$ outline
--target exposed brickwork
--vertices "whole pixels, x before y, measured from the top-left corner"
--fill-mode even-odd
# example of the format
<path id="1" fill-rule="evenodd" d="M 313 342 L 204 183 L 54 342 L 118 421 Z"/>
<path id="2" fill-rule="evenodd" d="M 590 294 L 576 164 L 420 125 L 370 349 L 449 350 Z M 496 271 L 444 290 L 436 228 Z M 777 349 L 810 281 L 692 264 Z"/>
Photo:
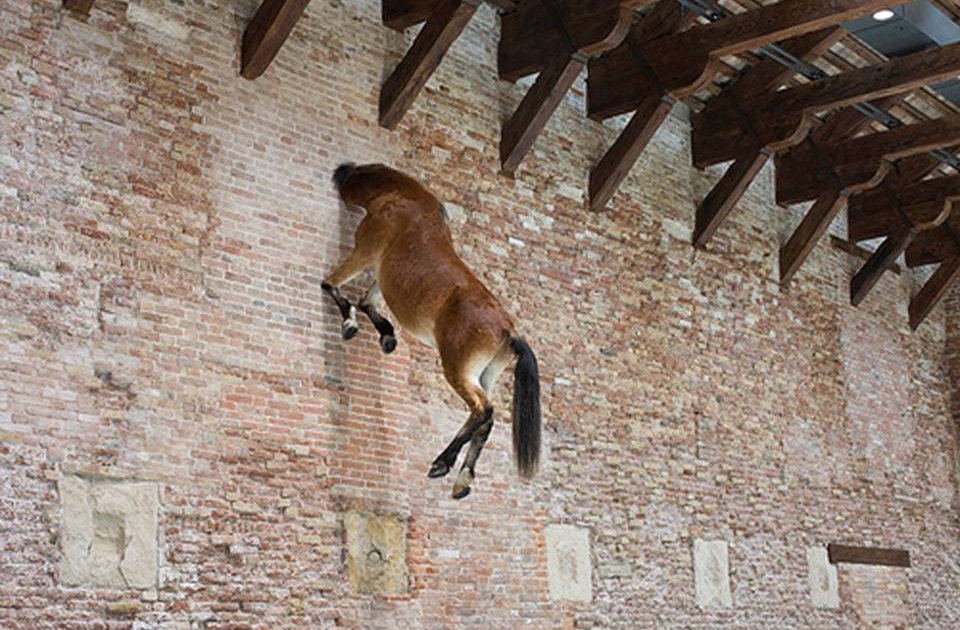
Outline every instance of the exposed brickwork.
<path id="1" fill-rule="evenodd" d="M 766 170 L 706 254 L 689 247 L 695 205 L 718 176 L 690 168 L 688 125 L 675 116 L 655 138 L 607 214 L 583 210 L 585 175 L 617 131 L 583 119 L 582 86 L 564 103 L 514 180 L 497 174 L 499 125 L 524 91 L 495 80 L 495 15 L 484 7 L 395 134 L 377 127 L 378 84 L 410 40 L 383 29 L 374 0 L 315 0 L 271 68 L 255 83 L 238 78 L 239 38 L 256 0 L 187 2 L 98 0 L 89 19 L 66 14 L 59 0 L 0 0 L 0 488 L 0 627 L 145 630 L 535 628 L 739 627 L 856 628 L 872 622 L 922 628 L 960 628 L 960 536 L 956 504 L 956 397 L 948 374 L 960 368 L 956 317 L 938 309 L 916 335 L 909 332 L 905 313 L 910 277 L 886 276 L 859 311 L 847 305 L 848 280 L 859 261 L 820 246 L 789 293 L 776 284 L 777 244 L 798 218 L 773 207 L 771 172 Z M 526 485 L 512 471 L 506 422 L 499 421 L 479 466 L 473 496 L 460 504 L 448 499 L 449 483 L 426 480 L 428 464 L 462 423 L 466 413 L 441 377 L 434 353 L 403 336 L 397 354 L 382 358 L 369 325 L 350 345 L 339 340 L 339 319 L 320 291 L 320 278 L 347 251 L 358 216 L 338 207 L 328 175 L 344 159 L 386 161 L 422 176 L 451 207 L 459 251 L 518 319 L 542 364 L 547 453 L 540 477 Z M 156 481 L 159 486 L 160 586 L 149 590 L 69 588 L 60 584 L 58 479 L 65 473 Z M 391 514 L 406 522 L 409 593 L 386 598 L 352 595 L 347 581 L 343 514 Z M 807 588 L 807 548 L 832 541 L 907 548 L 914 561 L 889 598 L 856 599 L 883 584 L 840 571 L 841 609 L 813 609 Z M 549 602 L 544 529 L 552 522 L 588 527 L 594 566 L 591 604 Z M 692 544 L 694 538 L 728 541 L 732 608 L 701 610 L 695 604 Z M 508 377 L 498 395 L 498 420 L 506 420 Z"/>

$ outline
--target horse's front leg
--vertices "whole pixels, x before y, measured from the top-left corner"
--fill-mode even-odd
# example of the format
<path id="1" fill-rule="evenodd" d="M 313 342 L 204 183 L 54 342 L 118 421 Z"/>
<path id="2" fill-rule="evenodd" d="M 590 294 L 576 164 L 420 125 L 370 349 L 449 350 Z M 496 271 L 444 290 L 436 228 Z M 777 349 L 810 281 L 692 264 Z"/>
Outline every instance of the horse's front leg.
<path id="1" fill-rule="evenodd" d="M 397 341 L 394 328 L 390 321 L 383 316 L 377 309 L 383 304 L 382 294 L 376 281 L 359 304 L 359 308 L 368 316 L 378 332 L 380 337 L 379 342 L 384 353 L 389 354 L 393 352 L 397 345 Z"/>
<path id="2" fill-rule="evenodd" d="M 343 319 L 342 324 L 342 335 L 345 340 L 349 340 L 357 335 L 359 328 L 356 315 L 356 307 L 350 303 L 348 299 L 341 294 L 340 287 L 361 273 L 370 266 L 372 261 L 370 257 L 355 249 L 342 264 L 327 277 L 321 285 L 323 290 L 331 296 L 336 303 Z"/>

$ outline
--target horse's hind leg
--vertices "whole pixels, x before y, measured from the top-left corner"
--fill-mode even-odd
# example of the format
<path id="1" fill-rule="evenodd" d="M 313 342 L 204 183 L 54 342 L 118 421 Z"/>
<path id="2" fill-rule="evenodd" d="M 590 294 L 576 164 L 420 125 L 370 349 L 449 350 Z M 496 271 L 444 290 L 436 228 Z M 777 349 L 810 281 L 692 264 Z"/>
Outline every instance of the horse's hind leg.
<path id="1" fill-rule="evenodd" d="M 472 483 L 475 477 L 475 466 L 481 452 L 491 432 L 494 423 L 492 414 L 474 433 L 466 456 L 454 486 L 452 495 L 454 499 L 461 499 L 469 495 Z"/>
<path id="2" fill-rule="evenodd" d="M 382 303 L 382 295 L 378 283 L 375 282 L 366 295 L 359 304 L 359 308 L 368 316 L 378 332 L 380 337 L 379 342 L 384 353 L 389 354 L 395 350 L 397 343 L 394 328 L 390 321 L 380 314 L 377 309 Z"/>
<path id="3" fill-rule="evenodd" d="M 439 478 L 448 474 L 455 464 L 461 450 L 466 443 L 470 442 L 479 428 L 492 421 L 493 408 L 487 405 L 477 410 L 472 411 L 468 419 L 442 453 L 436 457 L 428 474 L 429 478 Z"/>
<path id="4" fill-rule="evenodd" d="M 444 360 L 445 374 L 448 380 L 457 392 L 467 403 L 470 409 L 470 414 L 467 420 L 450 443 L 434 461 L 428 475 L 431 479 L 445 476 L 452 469 L 463 446 L 472 439 L 479 428 L 492 419 L 493 409 L 488 403 L 483 390 L 478 383 L 472 383 L 470 378 L 448 367 L 448 362 Z"/>
<path id="5" fill-rule="evenodd" d="M 476 430 L 470 442 L 470 446 L 454 486 L 453 491 L 453 498 L 461 499 L 467 496 L 471 491 L 470 487 L 476 475 L 475 465 L 486 443 L 494 424 L 492 413 L 488 420 Z M 480 375 L 480 384 L 488 397 L 494 385 L 500 374 L 512 358 L 509 344 L 503 343 L 496 356 Z"/>

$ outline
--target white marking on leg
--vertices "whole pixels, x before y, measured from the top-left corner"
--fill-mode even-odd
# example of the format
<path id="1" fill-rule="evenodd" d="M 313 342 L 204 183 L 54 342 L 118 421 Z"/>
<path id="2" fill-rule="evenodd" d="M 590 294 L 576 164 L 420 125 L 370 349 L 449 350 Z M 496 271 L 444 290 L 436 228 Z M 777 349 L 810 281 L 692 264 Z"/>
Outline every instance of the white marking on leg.
<path id="1" fill-rule="evenodd" d="M 355 306 L 351 305 L 350 307 L 348 319 L 344 320 L 343 325 L 344 330 L 351 328 L 358 328 L 358 324 L 356 314 L 356 310 Z"/>

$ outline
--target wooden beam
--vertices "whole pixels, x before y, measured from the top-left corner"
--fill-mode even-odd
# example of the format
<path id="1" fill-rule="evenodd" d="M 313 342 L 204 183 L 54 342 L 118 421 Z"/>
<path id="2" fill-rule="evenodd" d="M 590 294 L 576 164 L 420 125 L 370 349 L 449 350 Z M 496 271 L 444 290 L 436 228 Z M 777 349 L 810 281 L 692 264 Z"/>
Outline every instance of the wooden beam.
<path id="1" fill-rule="evenodd" d="M 506 173 L 513 173 L 530 149 L 540 133 L 585 65 L 584 61 L 570 56 L 559 58 L 542 72 L 513 115 L 502 127 L 500 151 L 502 170 Z"/>
<path id="2" fill-rule="evenodd" d="M 651 92 L 664 93 L 679 99 L 696 92 L 711 80 L 719 66 L 718 61 L 727 55 L 743 53 L 774 42 L 789 39 L 846 21 L 895 4 L 889 0 L 783 0 L 776 4 L 764 6 L 705 25 L 696 26 L 686 31 L 639 45 L 621 46 L 610 54 L 607 66 L 616 67 L 616 72 L 609 73 L 610 81 L 592 75 L 587 89 L 594 92 L 588 99 L 590 116 L 595 119 L 611 117 L 633 108 Z"/>
<path id="3" fill-rule="evenodd" d="M 948 220 L 947 224 L 920 234 L 911 244 L 906 251 L 905 260 L 908 267 L 915 267 L 940 263 L 958 255 L 954 232 L 956 220 Z"/>
<path id="4" fill-rule="evenodd" d="M 634 114 L 626 127 L 598 164 L 591 172 L 589 182 L 589 208 L 597 212 L 605 207 L 639 158 L 646 146 L 672 110 L 673 102 L 659 97 L 652 97 L 643 103 Z"/>
<path id="5" fill-rule="evenodd" d="M 768 160 L 770 155 L 757 149 L 749 149 L 735 160 L 697 209 L 693 243 L 696 248 L 704 248 L 720 226 L 739 201 Z"/>
<path id="6" fill-rule="evenodd" d="M 839 191 L 833 190 L 823 192 L 806 215 L 785 245 L 780 250 L 780 268 L 781 284 L 785 286 L 790 283 L 817 243 L 847 201 L 847 197 Z"/>
<path id="7" fill-rule="evenodd" d="M 749 112 L 730 106 L 713 113 L 709 120 L 698 118 L 694 128 L 694 161 L 697 166 L 703 167 L 732 159 L 750 144 L 759 143 L 774 151 L 781 150 L 799 143 L 813 125 L 812 115 L 818 112 L 898 94 L 960 74 L 960 43 L 930 49 L 800 86 L 764 95 L 752 100 Z"/>
<path id="8" fill-rule="evenodd" d="M 868 192 L 851 198 L 848 208 L 848 236 L 853 241 L 868 240 L 890 234 L 901 226 L 901 214 L 897 208 L 897 204 L 903 206 L 904 202 L 899 200 L 919 199 L 923 202 L 925 186 L 911 189 L 943 163 L 931 155 L 920 155 L 908 158 L 897 163 L 895 172 L 890 174 L 885 181 L 883 190 Z M 960 195 L 960 179 L 957 179 L 955 191 Z M 950 195 L 946 194 L 933 197 L 945 199 Z"/>
<path id="9" fill-rule="evenodd" d="M 912 219 L 904 214 L 904 226 L 887 237 L 871 258 L 858 272 L 851 281 L 851 301 L 854 306 L 858 306 L 881 277 L 883 273 L 909 246 L 919 234 L 940 226 L 950 217 L 954 205 L 953 201 L 947 201 L 942 206 L 939 214 L 929 216 L 924 219 Z"/>
<path id="10" fill-rule="evenodd" d="M 673 99 L 657 93 L 652 93 L 639 104 L 627 126 L 590 174 L 589 197 L 589 207 L 594 211 L 603 210 L 672 109 Z M 629 46 L 633 46 L 678 32 L 696 22 L 693 11 L 684 11 L 680 5 L 673 0 L 663 0 L 631 29 Z M 590 64 L 597 62 L 591 59 Z"/>
<path id="11" fill-rule="evenodd" d="M 845 563 L 889 566 L 907 568 L 911 567 L 909 551 L 903 550 L 861 547 L 835 544 L 831 543 L 828 547 L 828 555 L 830 563 L 835 564 Z"/>
<path id="12" fill-rule="evenodd" d="M 851 303 L 855 306 L 859 306 L 868 293 L 876 284 L 887 269 L 906 249 L 919 231 L 914 228 L 910 227 L 888 237 L 874 253 L 851 280 Z"/>
<path id="13" fill-rule="evenodd" d="M 695 247 L 704 248 L 719 227 L 743 196 L 769 158 L 769 154 L 758 146 L 752 146 L 739 155 L 700 205 L 697 212 L 693 243 Z M 762 92 L 777 89 L 794 73 L 771 59 L 764 59 L 705 108 L 707 116 L 712 106 L 721 107 L 723 102 L 744 103 Z M 783 44 L 784 49 L 798 58 L 806 58 L 818 56 L 842 38 L 845 32 L 842 28 L 831 27 L 791 39 Z"/>
<path id="14" fill-rule="evenodd" d="M 870 260 L 875 251 L 867 249 L 847 240 L 838 237 L 830 234 L 829 239 L 830 245 L 834 248 L 861 259 L 865 262 Z M 900 265 L 896 263 L 892 263 L 887 268 L 887 270 L 897 275 L 901 275 L 902 271 Z"/>
<path id="15" fill-rule="evenodd" d="M 708 102 L 700 114 L 708 118 L 712 112 L 740 104 L 749 104 L 751 99 L 763 93 L 779 88 L 796 74 L 793 70 L 772 59 L 764 58 L 739 77 L 734 83 Z M 833 26 L 792 38 L 781 43 L 781 47 L 795 57 L 810 60 L 819 57 L 844 38 L 848 32 L 844 28 Z"/>
<path id="16" fill-rule="evenodd" d="M 881 189 L 851 198 L 848 214 L 848 228 L 850 239 L 858 241 L 881 237 L 904 228 L 906 219 L 919 223 L 929 222 L 931 218 L 939 216 L 945 203 L 960 197 L 960 175 L 925 180 L 906 186 L 884 185 Z"/>
<path id="17" fill-rule="evenodd" d="M 440 0 L 381 0 L 381 18 L 384 25 L 394 30 L 401 31 L 427 20 L 439 4 Z"/>
<path id="18" fill-rule="evenodd" d="M 383 24 L 391 29 L 402 31 L 412 26 L 426 21 L 440 4 L 440 0 L 381 0 L 381 15 Z M 516 10 L 516 2 L 512 0 L 485 0 L 502 12 Z"/>
<path id="19" fill-rule="evenodd" d="M 241 76 L 247 79 L 255 79 L 263 73 L 275 57 L 293 29 L 310 0 L 263 0 L 255 15 L 247 26 L 243 38 L 241 56 Z"/>
<path id="20" fill-rule="evenodd" d="M 410 49 L 381 88 L 380 101 L 380 124 L 385 128 L 394 129 L 441 62 L 448 49 L 463 31 L 474 14 L 481 0 L 440 0 L 436 8 L 420 31 Z"/>
<path id="21" fill-rule="evenodd" d="M 511 118 L 505 123 L 501 135 L 501 165 L 505 174 L 514 172 L 590 57 L 619 44 L 627 34 L 635 8 L 648 4 L 654 0 L 529 0 L 501 18 L 501 37 L 498 52 L 501 75 L 518 77 L 540 70 L 540 75 Z"/>
<path id="22" fill-rule="evenodd" d="M 73 11 L 87 15 L 89 15 L 95 0 L 63 0 L 63 4 L 64 8 Z"/>
<path id="23" fill-rule="evenodd" d="M 943 261 L 917 294 L 912 299 L 909 306 L 909 318 L 911 330 L 916 330 L 942 299 L 950 288 L 960 279 L 960 253 Z"/>
<path id="24" fill-rule="evenodd" d="M 776 187 L 777 203 L 784 205 L 798 203 L 816 198 L 823 188 L 839 181 L 846 187 L 861 186 L 874 179 L 883 161 L 891 161 L 948 147 L 960 142 L 960 118 L 952 116 L 822 145 L 810 139 L 777 159 Z"/>
<path id="25" fill-rule="evenodd" d="M 554 63 L 557 57 L 578 53 L 586 58 L 616 47 L 628 33 L 635 9 L 651 4 L 656 0 L 527 0 L 518 4 L 516 10 L 506 14 L 501 18 L 501 35 L 498 47 L 498 67 L 500 78 L 511 82 L 540 71 Z"/>

